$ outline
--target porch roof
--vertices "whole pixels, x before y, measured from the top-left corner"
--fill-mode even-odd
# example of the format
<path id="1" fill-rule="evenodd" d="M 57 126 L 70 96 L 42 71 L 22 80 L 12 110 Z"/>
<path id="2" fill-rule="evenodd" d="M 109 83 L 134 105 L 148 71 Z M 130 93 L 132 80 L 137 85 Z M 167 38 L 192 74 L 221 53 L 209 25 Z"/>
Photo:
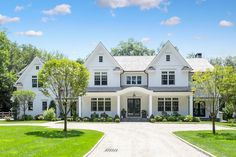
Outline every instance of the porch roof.
<path id="1" fill-rule="evenodd" d="M 189 87 L 149 87 L 148 89 L 153 91 L 156 92 L 191 92 L 191 88 Z"/>

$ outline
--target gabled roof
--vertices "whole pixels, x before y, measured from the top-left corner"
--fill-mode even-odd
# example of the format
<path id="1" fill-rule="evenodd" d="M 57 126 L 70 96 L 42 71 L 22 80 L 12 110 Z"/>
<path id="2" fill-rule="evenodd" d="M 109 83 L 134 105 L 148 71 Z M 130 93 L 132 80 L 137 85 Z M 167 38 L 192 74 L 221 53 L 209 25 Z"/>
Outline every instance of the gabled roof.
<path id="1" fill-rule="evenodd" d="M 189 58 L 191 59 L 186 59 L 186 60 L 191 66 L 193 70 L 191 71 L 193 72 L 197 72 L 197 71 L 201 72 L 205 72 L 208 68 L 210 70 L 214 69 L 213 65 L 211 65 L 207 59 L 203 58 Z"/>
<path id="2" fill-rule="evenodd" d="M 157 61 L 164 52 L 165 54 L 165 51 L 164 51 L 167 46 L 169 46 L 173 48 L 174 52 L 175 53 L 176 53 L 178 57 L 184 65 L 185 66 L 189 67 L 190 69 L 191 67 L 189 64 L 179 52 L 173 44 L 168 40 L 162 47 L 160 51 L 159 52 L 152 61 L 146 68 L 149 68 L 147 67 L 152 66 L 156 61 L 157 63 Z"/>
<path id="3" fill-rule="evenodd" d="M 95 49 L 90 54 L 86 59 L 84 65 L 87 66 L 89 62 L 98 51 L 99 48 L 101 48 L 105 51 L 104 52 L 108 54 L 108 56 L 115 65 L 116 66 L 122 68 L 119 64 L 110 53 L 106 48 L 102 42 L 99 42 Z"/>
<path id="4" fill-rule="evenodd" d="M 155 56 L 114 56 L 115 60 L 120 64 L 124 71 L 144 71 L 150 63 L 153 60 Z"/>

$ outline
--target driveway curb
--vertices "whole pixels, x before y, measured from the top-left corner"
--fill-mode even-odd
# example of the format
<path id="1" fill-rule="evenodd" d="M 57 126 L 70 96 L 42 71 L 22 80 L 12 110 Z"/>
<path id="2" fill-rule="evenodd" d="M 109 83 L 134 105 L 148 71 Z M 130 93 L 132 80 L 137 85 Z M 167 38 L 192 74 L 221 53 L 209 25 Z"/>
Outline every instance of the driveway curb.
<path id="1" fill-rule="evenodd" d="M 172 136 L 173 135 L 177 138 L 190 146 L 199 151 L 210 157 L 216 157 L 216 156 L 210 153 L 195 145 L 194 145 L 180 137 L 176 135 L 172 132 Z"/>
<path id="2" fill-rule="evenodd" d="M 105 133 L 101 138 L 90 151 L 86 153 L 83 157 L 88 157 L 98 146 L 104 138 L 105 137 Z"/>

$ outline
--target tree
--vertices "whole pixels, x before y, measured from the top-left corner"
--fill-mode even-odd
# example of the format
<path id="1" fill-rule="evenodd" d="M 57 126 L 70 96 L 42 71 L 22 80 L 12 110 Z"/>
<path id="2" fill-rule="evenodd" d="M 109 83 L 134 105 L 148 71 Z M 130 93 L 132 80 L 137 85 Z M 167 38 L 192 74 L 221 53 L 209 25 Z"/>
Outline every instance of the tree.
<path id="1" fill-rule="evenodd" d="M 23 111 L 23 118 L 25 121 L 25 111 L 27 110 L 28 106 L 29 103 L 34 101 L 36 94 L 33 92 L 29 90 L 19 90 L 14 92 L 13 93 L 13 100 L 18 102 L 18 103 L 20 107 Z"/>
<path id="2" fill-rule="evenodd" d="M 193 53 L 189 53 L 189 55 L 188 53 L 186 58 L 196 58 L 195 55 L 197 54 Z"/>
<path id="3" fill-rule="evenodd" d="M 84 64 L 85 60 L 83 58 L 79 58 L 75 61 L 81 64 Z"/>
<path id="4" fill-rule="evenodd" d="M 38 79 L 39 77 L 39 82 L 43 84 L 42 88 L 42 92 L 46 95 L 48 96 L 55 97 L 56 104 L 57 104 L 64 118 L 64 129 L 65 135 L 67 132 L 67 116 L 70 111 L 71 105 L 72 103 L 78 99 L 78 96 L 80 96 L 84 95 L 88 84 L 89 73 L 85 67 L 79 63 L 66 59 L 58 60 L 53 60 L 47 61 L 39 72 Z"/>
<path id="5" fill-rule="evenodd" d="M 210 114 L 212 122 L 212 133 L 215 134 L 215 124 L 216 116 L 219 110 L 219 106 L 220 92 L 219 86 L 218 86 L 221 80 L 221 79 L 219 76 L 220 69 L 217 67 L 212 70 L 213 71 L 208 70 L 205 72 L 198 72 L 194 73 L 193 78 L 193 91 L 195 91 L 197 96 L 198 93 L 200 93 L 204 95 L 204 97 L 210 98 L 209 99 L 211 103 L 211 109 Z"/>
<path id="6" fill-rule="evenodd" d="M 147 48 L 147 47 L 144 46 L 142 42 L 135 41 L 135 40 L 131 38 L 129 39 L 127 40 L 129 41 L 121 41 L 117 47 L 116 48 L 112 48 L 111 53 L 113 54 L 111 55 L 118 56 L 148 56 L 155 55 L 155 51 Z"/>

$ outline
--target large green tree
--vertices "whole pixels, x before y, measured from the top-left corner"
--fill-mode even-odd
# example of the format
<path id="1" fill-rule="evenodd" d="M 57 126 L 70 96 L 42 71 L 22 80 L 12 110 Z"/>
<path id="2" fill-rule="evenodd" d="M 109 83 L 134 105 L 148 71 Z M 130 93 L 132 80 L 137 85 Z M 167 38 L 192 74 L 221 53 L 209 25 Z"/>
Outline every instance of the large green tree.
<path id="1" fill-rule="evenodd" d="M 29 103 L 34 101 L 36 95 L 33 91 L 27 90 L 17 90 L 19 91 L 14 91 L 13 94 L 13 100 L 17 102 L 17 106 L 18 104 L 19 106 L 23 112 L 23 118 L 25 121 L 25 115 L 26 115 L 25 113 L 28 107 Z"/>
<path id="2" fill-rule="evenodd" d="M 130 38 L 130 39 L 127 40 L 129 41 L 121 41 L 117 47 L 116 48 L 112 48 L 111 53 L 113 54 L 111 55 L 118 56 L 150 56 L 155 54 L 155 51 L 147 48 L 147 47 L 144 46 L 142 42 L 136 41 L 134 39 Z"/>
<path id="3" fill-rule="evenodd" d="M 45 95 L 50 96 L 55 98 L 55 102 L 56 102 L 64 118 L 64 131 L 67 132 L 67 116 L 71 109 L 72 105 L 78 98 L 78 96 L 81 96 L 85 94 L 86 88 L 88 84 L 89 74 L 88 70 L 82 65 L 81 64 L 74 61 L 71 61 L 67 59 L 57 60 L 54 59 L 47 62 L 44 65 L 40 71 L 38 76 L 39 78 L 39 82 L 43 84 L 42 89 L 42 91 Z"/>

